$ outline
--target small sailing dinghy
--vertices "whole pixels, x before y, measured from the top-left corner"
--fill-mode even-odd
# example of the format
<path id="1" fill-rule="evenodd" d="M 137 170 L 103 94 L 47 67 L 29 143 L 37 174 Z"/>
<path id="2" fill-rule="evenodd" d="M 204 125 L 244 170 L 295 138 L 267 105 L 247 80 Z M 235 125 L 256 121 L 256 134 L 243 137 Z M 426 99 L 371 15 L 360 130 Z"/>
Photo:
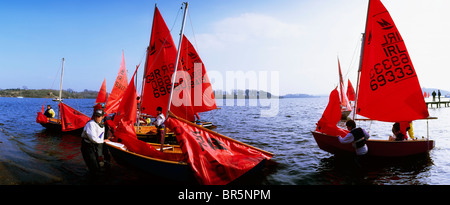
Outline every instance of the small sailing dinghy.
<path id="1" fill-rule="evenodd" d="M 63 57 L 62 62 L 62 67 L 60 87 L 59 98 L 57 98 L 59 109 L 57 118 L 48 118 L 43 114 L 44 112 L 45 101 L 40 113 L 39 111 L 37 114 L 36 122 L 40 124 L 48 130 L 51 131 L 74 132 L 81 132 L 85 125 L 90 119 L 88 116 L 78 111 L 62 102 L 62 84 L 63 80 L 64 64 L 65 61 Z"/>
<path id="2" fill-rule="evenodd" d="M 339 58 L 338 59 L 339 78 L 340 97 L 341 103 L 341 119 L 343 120 L 347 120 L 348 117 L 352 110 L 349 99 L 348 98 L 345 91 L 344 82 L 342 74 L 341 69 Z"/>
<path id="3" fill-rule="evenodd" d="M 363 37 L 361 57 L 356 97 L 356 114 L 366 117 L 372 120 L 388 122 L 409 122 L 422 119 L 437 119 L 429 117 L 429 113 L 422 94 L 418 78 L 403 40 L 390 15 L 383 5 L 379 0 L 370 0 L 367 17 L 365 33 Z M 336 118 L 339 100 L 334 91 L 330 95 L 330 101 L 319 122 L 316 131 L 312 132 L 314 138 L 321 149 L 334 154 L 341 153 L 355 153 L 354 148 L 349 144 L 341 144 L 337 136 L 344 136 L 349 132 L 335 125 L 340 120 Z M 367 143 L 369 156 L 394 157 L 401 157 L 427 153 L 435 147 L 434 140 L 426 139 L 396 141 L 368 139 Z"/>

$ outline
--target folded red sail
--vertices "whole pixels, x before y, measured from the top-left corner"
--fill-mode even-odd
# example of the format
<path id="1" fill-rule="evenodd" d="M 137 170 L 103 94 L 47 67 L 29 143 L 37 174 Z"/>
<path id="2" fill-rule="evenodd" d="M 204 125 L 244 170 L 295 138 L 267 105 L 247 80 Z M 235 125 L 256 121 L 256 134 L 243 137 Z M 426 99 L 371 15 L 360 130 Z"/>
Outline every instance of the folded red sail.
<path id="1" fill-rule="evenodd" d="M 369 4 L 364 44 L 364 48 L 359 89 L 357 114 L 376 120 L 389 122 L 408 121 L 427 118 L 429 115 L 428 110 L 423 97 L 417 75 L 403 40 L 389 13 L 379 0 L 371 0 Z"/>
<path id="2" fill-rule="evenodd" d="M 220 185 L 227 184 L 245 173 L 263 161 L 271 158 L 273 154 L 250 146 L 198 126 L 183 119 L 171 116 L 166 122 L 166 126 L 175 132 L 177 139 L 181 146 L 183 152 L 187 154 L 188 158 L 188 162 L 192 169 L 197 179 L 201 184 L 212 185 Z"/>
<path id="3" fill-rule="evenodd" d="M 71 107 L 63 103 L 59 103 L 59 107 L 61 114 L 61 119 L 62 131 L 70 131 L 78 129 L 83 128 L 85 125 L 91 118 L 78 111 Z"/>
<path id="4" fill-rule="evenodd" d="M 156 109 L 158 107 L 162 107 L 164 113 L 166 113 L 169 100 L 172 82 L 172 75 L 174 71 L 177 52 L 175 45 L 169 30 L 157 7 L 155 8 L 153 23 L 150 42 L 147 52 L 147 56 L 144 84 L 144 88 L 142 96 L 141 109 L 142 113 L 149 114 L 153 116 L 157 116 Z"/>
<path id="5" fill-rule="evenodd" d="M 124 52 L 123 55 L 120 68 L 118 74 L 107 103 L 106 105 L 105 112 L 106 114 L 115 113 L 118 108 L 120 101 L 121 100 L 124 93 L 127 88 L 128 82 L 126 72 L 124 56 Z"/>
<path id="6" fill-rule="evenodd" d="M 44 112 L 45 101 L 43 105 L 42 104 L 41 112 L 37 112 L 37 116 L 36 121 L 38 123 L 48 123 L 48 121 L 47 117 L 43 114 Z"/>
<path id="7" fill-rule="evenodd" d="M 336 87 L 330 94 L 328 104 L 320 120 L 318 121 L 316 131 L 317 131 L 333 136 L 340 136 L 345 137 L 348 133 L 349 131 L 338 127 L 337 124 L 340 121 L 341 117 L 341 109 L 340 104 L 339 93 Z"/>
<path id="8" fill-rule="evenodd" d="M 106 84 L 106 80 L 105 78 L 98 93 L 96 100 L 96 104 L 99 103 L 106 103 L 107 97 Z"/>
<path id="9" fill-rule="evenodd" d="M 48 120 L 46 116 L 41 112 L 37 112 L 37 116 L 36 121 L 38 123 L 48 123 Z"/>

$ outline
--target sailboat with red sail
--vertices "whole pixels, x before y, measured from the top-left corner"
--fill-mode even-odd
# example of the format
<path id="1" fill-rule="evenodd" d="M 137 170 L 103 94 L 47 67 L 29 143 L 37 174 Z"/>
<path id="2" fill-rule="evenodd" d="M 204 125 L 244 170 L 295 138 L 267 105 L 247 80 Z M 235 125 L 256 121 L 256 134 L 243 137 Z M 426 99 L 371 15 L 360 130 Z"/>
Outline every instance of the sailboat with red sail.
<path id="1" fill-rule="evenodd" d="M 338 57 L 338 61 L 339 79 L 339 88 L 340 92 L 341 110 L 341 119 L 346 120 L 352 110 L 349 99 L 348 98 L 345 90 L 343 77 L 342 75 L 340 63 L 339 59 Z"/>
<path id="2" fill-rule="evenodd" d="M 105 78 L 98 93 L 95 104 L 101 103 L 104 104 L 107 102 L 107 97 L 106 84 L 106 80 Z"/>
<path id="3" fill-rule="evenodd" d="M 120 104 L 118 110 L 121 114 L 115 117 L 114 122 L 118 127 L 114 130 L 114 142 L 107 142 L 113 157 L 158 176 L 181 181 L 189 181 L 195 178 L 200 184 L 227 184 L 253 169 L 261 168 L 264 163 L 271 158 L 273 154 L 227 137 L 190 122 L 196 113 L 216 108 L 211 85 L 198 55 L 183 33 L 183 29 L 187 10 L 187 3 L 183 3 L 185 9 L 180 38 L 179 50 L 177 52 L 169 31 L 157 7 L 155 5 L 152 34 L 146 60 L 144 90 L 142 94 L 141 111 L 156 116 L 156 107 L 162 107 L 167 117 L 165 125 L 174 132 L 180 145 L 175 145 L 148 143 L 137 139 L 136 131 L 133 126 L 136 120 L 136 95 L 134 83 L 134 75 L 124 95 L 124 100 Z M 202 102 L 196 101 L 196 92 L 201 92 Z M 224 169 L 216 169 L 220 166 Z"/>
<path id="4" fill-rule="evenodd" d="M 358 80 L 356 99 L 356 114 L 366 117 L 372 120 L 388 122 L 410 122 L 414 120 L 426 119 L 430 119 L 427 107 L 423 97 L 417 75 L 403 40 L 389 13 L 379 0 L 370 0 L 367 17 L 365 32 L 363 36 L 362 50 Z M 408 140 L 400 141 L 378 140 L 370 140 L 366 141 L 369 150 L 368 155 L 372 156 L 393 157 L 408 156 L 418 154 L 426 153 L 434 148 L 434 141 L 429 139 L 427 135 L 427 139 Z M 331 153 L 354 153 L 353 147 L 348 144 L 341 144 L 338 139 L 336 134 L 329 134 L 337 131 L 335 127 L 325 130 L 320 125 L 312 133 L 319 147 L 324 150 Z M 332 115 L 324 111 L 323 118 L 327 119 L 326 115 Z M 336 122 L 328 121 L 327 125 L 331 126 Z M 330 98 L 329 106 L 333 103 Z"/>
<path id="5" fill-rule="evenodd" d="M 62 102 L 62 87 L 64 68 L 64 63 L 65 61 L 63 57 L 62 61 L 61 76 L 59 98 L 56 100 L 60 102 L 58 105 L 59 109 L 57 118 L 47 118 L 44 114 L 44 109 L 45 101 L 40 113 L 39 111 L 37 114 L 36 122 L 40 124 L 48 130 L 52 131 L 73 132 L 81 132 L 85 125 L 91 118 L 66 104 Z"/>
<path id="6" fill-rule="evenodd" d="M 107 114 L 111 114 L 116 112 L 124 94 L 128 84 L 128 80 L 127 79 L 125 63 L 124 52 L 122 54 L 122 58 L 120 68 L 113 87 L 110 94 L 107 103 L 106 101 L 105 113 Z"/>

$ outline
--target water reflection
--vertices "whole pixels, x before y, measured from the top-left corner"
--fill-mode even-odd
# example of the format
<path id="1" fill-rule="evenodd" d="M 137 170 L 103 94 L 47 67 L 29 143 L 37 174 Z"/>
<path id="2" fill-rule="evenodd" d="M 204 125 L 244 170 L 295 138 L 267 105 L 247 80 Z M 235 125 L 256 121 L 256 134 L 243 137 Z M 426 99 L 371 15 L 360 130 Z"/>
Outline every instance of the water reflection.
<path id="1" fill-rule="evenodd" d="M 426 174 L 434 164 L 429 154 L 420 155 L 400 158 L 377 158 L 373 157 L 367 158 L 361 163 L 361 166 L 355 162 L 354 157 L 336 155 L 321 159 L 317 168 L 318 176 L 323 176 L 322 183 L 329 182 L 329 184 L 383 184 L 407 184 L 411 185 L 428 184 L 428 175 Z"/>

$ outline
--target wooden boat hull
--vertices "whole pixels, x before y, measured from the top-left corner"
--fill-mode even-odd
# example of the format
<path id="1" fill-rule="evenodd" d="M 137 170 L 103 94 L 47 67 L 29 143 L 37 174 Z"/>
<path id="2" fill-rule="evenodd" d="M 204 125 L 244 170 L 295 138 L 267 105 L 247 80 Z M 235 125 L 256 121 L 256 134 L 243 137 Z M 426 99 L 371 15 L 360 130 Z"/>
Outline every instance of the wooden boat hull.
<path id="1" fill-rule="evenodd" d="M 47 131 L 52 132 L 63 132 L 62 130 L 62 126 L 59 120 L 57 119 L 52 118 L 48 118 L 49 121 L 46 123 L 38 123 L 40 124 L 44 127 L 45 127 Z M 64 132 L 64 133 L 68 133 L 81 134 L 84 128 L 85 127 L 78 129 Z"/>
<path id="2" fill-rule="evenodd" d="M 368 147 L 368 156 L 385 157 L 403 157 L 427 153 L 432 149 L 433 149 L 435 144 L 433 140 L 412 140 L 400 141 L 378 140 L 371 140 L 369 139 L 366 143 Z M 341 144 L 339 141 L 337 136 L 332 136 L 324 134 L 319 132 L 313 131 L 312 133 L 317 144 L 318 144 L 319 148 L 330 153 L 335 154 L 354 154 L 355 150 L 351 144 Z"/>
<path id="3" fill-rule="evenodd" d="M 120 148 L 111 144 L 105 143 L 109 146 L 109 151 L 116 161 L 120 161 L 125 162 L 137 168 L 156 176 L 162 177 L 173 180 L 186 182 L 195 181 L 195 178 L 189 165 L 185 162 L 171 161 L 167 160 L 163 160 L 142 155 L 127 151 Z"/>

